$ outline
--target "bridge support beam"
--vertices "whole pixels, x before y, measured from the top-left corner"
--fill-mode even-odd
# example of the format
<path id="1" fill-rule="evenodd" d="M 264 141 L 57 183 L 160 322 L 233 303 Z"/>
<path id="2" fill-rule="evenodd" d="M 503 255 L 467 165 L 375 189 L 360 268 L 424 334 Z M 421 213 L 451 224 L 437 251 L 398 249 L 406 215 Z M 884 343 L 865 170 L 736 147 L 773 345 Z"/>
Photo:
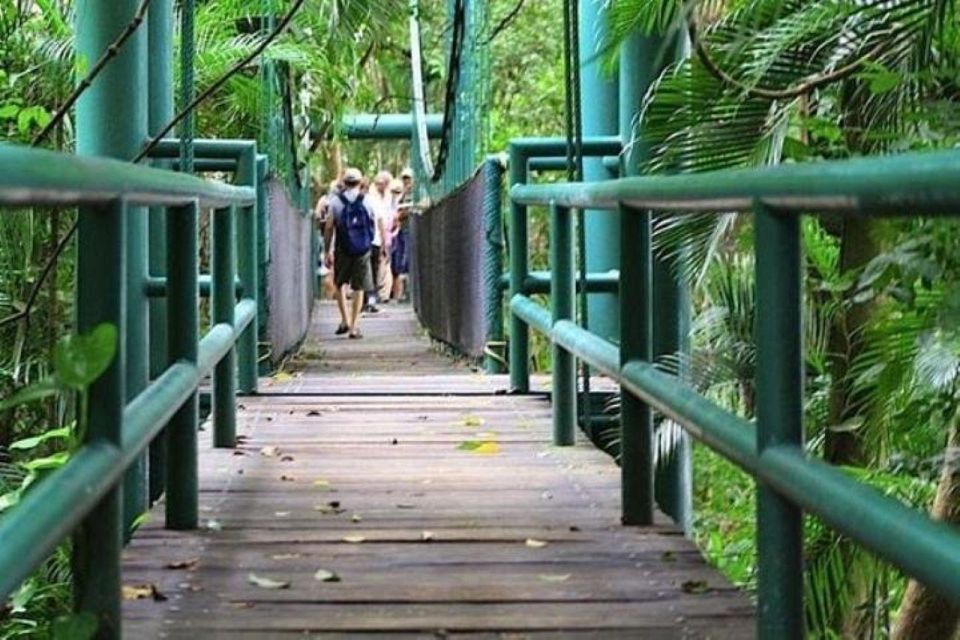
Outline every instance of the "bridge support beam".
<path id="1" fill-rule="evenodd" d="M 581 75 L 582 130 L 583 138 L 618 134 L 618 91 L 617 80 L 604 70 L 599 52 L 608 30 L 606 2 L 599 0 L 579 0 L 579 27 Z M 617 214 L 587 209 L 584 213 L 587 240 L 586 263 L 588 272 L 602 272 L 619 267 L 619 222 Z M 591 295 L 588 300 L 588 322 L 590 330 L 607 339 L 615 341 L 619 338 L 619 320 L 617 310 L 617 293 Z M 583 158 L 584 181 L 592 182 L 610 179 L 612 175 L 605 166 L 602 158 Z"/>
<path id="2" fill-rule="evenodd" d="M 147 299 L 142 289 L 147 269 L 146 212 L 118 203 L 102 209 L 81 211 L 78 244 L 78 331 L 89 331 L 102 321 L 116 325 L 119 335 L 118 352 L 109 370 L 90 390 L 86 441 L 101 440 L 119 446 L 123 404 L 147 385 Z M 75 609 L 95 614 L 99 620 L 98 638 L 117 638 L 121 637 L 119 552 L 125 524 L 141 513 L 146 507 L 145 455 L 132 466 L 121 487 L 110 490 L 77 530 L 74 549 Z M 147 133 L 147 30 L 138 30 L 82 96 L 77 105 L 77 153 L 83 155 L 108 156 L 128 161 L 136 156 Z M 97 61 L 136 14 L 138 0 L 80 0 L 76 8 L 76 47 L 79 59 Z M 121 497 L 127 493 L 126 508 Z"/>
<path id="3" fill-rule="evenodd" d="M 551 297 L 552 319 L 553 326 L 560 320 L 575 321 L 575 283 L 573 219 L 570 208 L 550 205 L 550 217 Z M 553 414 L 553 444 L 559 446 L 574 445 L 577 417 L 577 389 L 576 360 L 573 354 L 556 342 L 552 340 L 553 380 L 551 393 Z"/>

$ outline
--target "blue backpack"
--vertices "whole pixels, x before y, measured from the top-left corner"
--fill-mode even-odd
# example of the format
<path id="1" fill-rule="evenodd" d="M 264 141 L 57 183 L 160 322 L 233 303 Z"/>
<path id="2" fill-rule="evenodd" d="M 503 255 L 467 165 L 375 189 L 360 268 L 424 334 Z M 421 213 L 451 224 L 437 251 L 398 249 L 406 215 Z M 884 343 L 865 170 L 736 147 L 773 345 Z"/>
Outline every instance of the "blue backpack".
<path id="1" fill-rule="evenodd" d="M 351 203 L 343 194 L 339 194 L 339 198 L 343 204 L 344 208 L 337 222 L 337 229 L 338 249 L 352 257 L 361 256 L 370 251 L 375 233 L 374 220 L 363 203 L 364 196 L 360 195 Z"/>

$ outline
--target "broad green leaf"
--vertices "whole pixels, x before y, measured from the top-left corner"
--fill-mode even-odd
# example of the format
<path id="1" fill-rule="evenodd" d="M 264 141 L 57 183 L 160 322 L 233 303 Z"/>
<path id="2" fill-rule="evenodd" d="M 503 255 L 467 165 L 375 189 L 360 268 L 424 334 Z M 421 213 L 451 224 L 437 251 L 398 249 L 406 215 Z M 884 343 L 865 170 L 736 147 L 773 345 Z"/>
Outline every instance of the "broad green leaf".
<path id="1" fill-rule="evenodd" d="M 62 451 L 51 455 L 33 460 L 23 463 L 24 467 L 31 471 L 41 471 L 57 469 L 64 466 L 70 458 L 70 452 L 66 451 Z"/>
<path id="2" fill-rule="evenodd" d="M 118 342 L 117 328 L 113 325 L 105 323 L 97 326 L 89 334 L 68 336 L 59 342 L 55 351 L 55 370 L 60 381 L 69 387 L 80 390 L 88 387 L 106 371 L 115 356 Z"/>
<path id="3" fill-rule="evenodd" d="M 28 450 L 33 449 L 45 442 L 52 439 L 63 438 L 70 438 L 72 434 L 71 427 L 60 427 L 62 428 L 53 429 L 36 436 L 19 440 L 12 443 L 9 447 L 12 450 Z"/>
<path id="4" fill-rule="evenodd" d="M 0 411 L 37 401 L 53 396 L 61 390 L 57 382 L 54 378 L 47 378 L 20 389 L 8 398 L 0 402 Z"/>

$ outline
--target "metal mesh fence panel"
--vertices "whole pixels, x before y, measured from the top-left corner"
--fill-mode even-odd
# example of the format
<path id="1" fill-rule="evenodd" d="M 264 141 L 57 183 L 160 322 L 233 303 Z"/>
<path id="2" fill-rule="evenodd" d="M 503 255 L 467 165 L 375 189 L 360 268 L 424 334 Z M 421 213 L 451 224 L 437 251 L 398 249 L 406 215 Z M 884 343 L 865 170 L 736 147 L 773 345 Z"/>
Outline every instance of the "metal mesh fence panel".
<path id="1" fill-rule="evenodd" d="M 413 303 L 421 322 L 433 337 L 474 358 L 483 358 L 487 337 L 487 321 L 484 279 L 484 250 L 487 237 L 485 231 L 484 208 L 486 174 L 481 170 L 462 186 L 421 214 L 413 216 L 411 224 L 411 277 Z"/>

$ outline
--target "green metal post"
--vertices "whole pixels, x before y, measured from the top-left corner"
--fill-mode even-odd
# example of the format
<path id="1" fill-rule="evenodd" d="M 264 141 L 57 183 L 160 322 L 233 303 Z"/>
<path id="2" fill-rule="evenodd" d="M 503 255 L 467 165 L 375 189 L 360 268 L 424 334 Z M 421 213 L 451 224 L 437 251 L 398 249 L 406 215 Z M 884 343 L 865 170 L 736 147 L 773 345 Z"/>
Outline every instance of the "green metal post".
<path id="1" fill-rule="evenodd" d="M 118 202 L 102 208 L 82 208 L 79 217 L 77 277 L 77 326 L 79 334 L 87 333 L 102 323 L 112 323 L 118 330 L 118 342 L 116 355 L 108 370 L 90 387 L 87 405 L 85 443 L 101 440 L 120 447 L 122 437 L 126 357 L 124 336 L 126 320 L 126 228 L 128 213 L 124 203 Z M 118 486 L 108 492 L 94 510 L 89 513 L 74 534 L 73 561 L 75 611 L 95 614 L 99 624 L 96 639 L 116 639 L 121 637 L 121 580 L 120 557 L 122 546 L 122 488 Z M 84 108 L 84 118 L 91 116 Z M 83 147 L 88 147 L 85 135 Z"/>
<path id="2" fill-rule="evenodd" d="M 153 0 L 148 13 L 149 81 L 148 132 L 153 136 L 174 116 L 173 67 L 173 0 Z M 167 299 L 161 297 L 149 299 L 149 371 L 151 379 L 158 377 L 163 371 L 167 363 L 166 324 Z M 148 220 L 149 230 L 148 264 L 150 276 L 164 276 L 166 267 L 166 209 L 162 207 L 151 207 Z M 151 503 L 157 500 L 164 491 L 166 475 L 165 465 L 167 433 L 163 430 L 149 447 L 149 498 Z M 155 165 L 162 168 L 169 168 L 169 161 L 156 161 Z"/>
<path id="3" fill-rule="evenodd" d="M 237 229 L 237 265 L 238 275 L 246 297 L 255 299 L 259 291 L 258 284 L 258 259 L 257 213 L 256 205 L 242 208 L 239 214 Z M 258 323 L 255 319 L 241 334 L 237 346 L 239 365 L 238 386 L 242 393 L 256 393 L 258 376 L 257 363 Z M 236 178 L 238 183 L 257 189 L 258 183 L 256 149 L 252 148 L 239 159 Z"/>
<path id="4" fill-rule="evenodd" d="M 551 205 L 550 209 L 551 293 L 552 323 L 562 320 L 575 321 L 575 272 L 573 232 L 573 217 L 569 208 Z M 552 341 L 553 370 L 552 375 L 553 443 L 558 446 L 575 445 L 575 433 L 577 418 L 577 408 L 576 404 L 577 388 L 576 359 L 567 349 Z"/>
<path id="5" fill-rule="evenodd" d="M 179 361 L 198 362 L 198 209 L 195 204 L 169 211 L 166 223 L 166 233 L 169 250 L 167 257 L 168 335 L 169 335 L 167 361 L 171 365 Z M 197 465 L 198 395 L 195 391 L 172 418 L 167 428 L 168 438 L 167 461 L 168 477 L 165 514 L 167 529 L 182 530 L 197 528 L 198 520 L 198 474 Z"/>
<path id="6" fill-rule="evenodd" d="M 212 306 L 213 323 L 234 325 L 236 301 L 234 281 L 236 269 L 235 207 L 216 209 L 213 213 L 213 249 L 212 272 L 213 277 Z M 214 447 L 231 448 L 235 446 L 236 434 L 236 346 L 232 346 L 215 368 L 213 380 L 213 403 Z"/>
<path id="7" fill-rule="evenodd" d="M 803 372 L 800 219 L 794 215 L 780 215 L 758 204 L 755 208 L 757 307 L 757 450 L 760 455 L 768 448 L 784 445 L 803 446 Z M 758 636 L 765 640 L 804 638 L 803 593 L 803 511 L 764 483 L 759 482 L 757 488 Z"/>
<path id="8" fill-rule="evenodd" d="M 499 157 L 492 156 L 487 158 L 484 164 L 484 226 L 485 232 L 484 255 L 484 282 L 486 303 L 487 343 L 488 355 L 484 358 L 486 372 L 492 374 L 504 373 L 502 358 L 504 352 L 503 297 L 500 281 L 503 268 L 502 210 L 503 178 L 504 169 Z M 488 354 L 495 353 L 499 358 Z"/>
<path id="9" fill-rule="evenodd" d="M 523 286 L 528 273 L 528 248 L 527 207 L 511 201 L 511 214 L 509 224 L 510 280 L 510 297 L 523 292 Z M 529 326 L 515 314 L 511 313 L 509 355 L 509 363 L 511 387 L 515 392 L 529 393 Z M 509 164 L 510 186 L 527 183 L 527 158 L 517 145 L 511 144 L 509 148 Z"/>
<path id="10" fill-rule="evenodd" d="M 270 233 L 268 203 L 268 174 L 269 162 L 267 156 L 261 153 L 257 157 L 257 253 L 258 275 L 257 315 L 258 321 L 258 340 L 266 343 L 268 338 L 267 331 L 268 314 L 267 299 L 267 280 L 268 266 L 270 259 Z M 262 369 L 257 373 L 266 374 L 270 365 L 268 361 L 264 361 L 261 365 Z"/>
<path id="11" fill-rule="evenodd" d="M 636 210 L 621 205 L 620 212 L 621 223 L 620 310 L 621 340 L 620 352 L 621 366 L 636 360 L 650 362 L 652 353 L 652 292 L 651 221 L 649 212 Z M 627 525 L 651 525 L 654 517 L 654 448 L 652 412 L 648 404 L 636 397 L 621 383 L 621 446 L 622 522 Z"/>
<path id="12" fill-rule="evenodd" d="M 579 36 L 581 71 L 582 137 L 616 134 L 618 130 L 618 83 L 603 67 L 602 56 L 598 55 L 604 45 L 608 30 L 607 3 L 602 0 L 579 0 Z M 617 215 L 604 211 L 586 210 L 584 214 L 586 231 L 586 263 L 588 272 L 602 272 L 619 266 L 619 224 Z M 590 330 L 609 340 L 616 340 L 619 335 L 616 294 L 592 294 L 589 299 L 588 321 Z M 585 182 L 602 181 L 611 177 L 600 158 L 584 158 L 583 177 Z"/>

